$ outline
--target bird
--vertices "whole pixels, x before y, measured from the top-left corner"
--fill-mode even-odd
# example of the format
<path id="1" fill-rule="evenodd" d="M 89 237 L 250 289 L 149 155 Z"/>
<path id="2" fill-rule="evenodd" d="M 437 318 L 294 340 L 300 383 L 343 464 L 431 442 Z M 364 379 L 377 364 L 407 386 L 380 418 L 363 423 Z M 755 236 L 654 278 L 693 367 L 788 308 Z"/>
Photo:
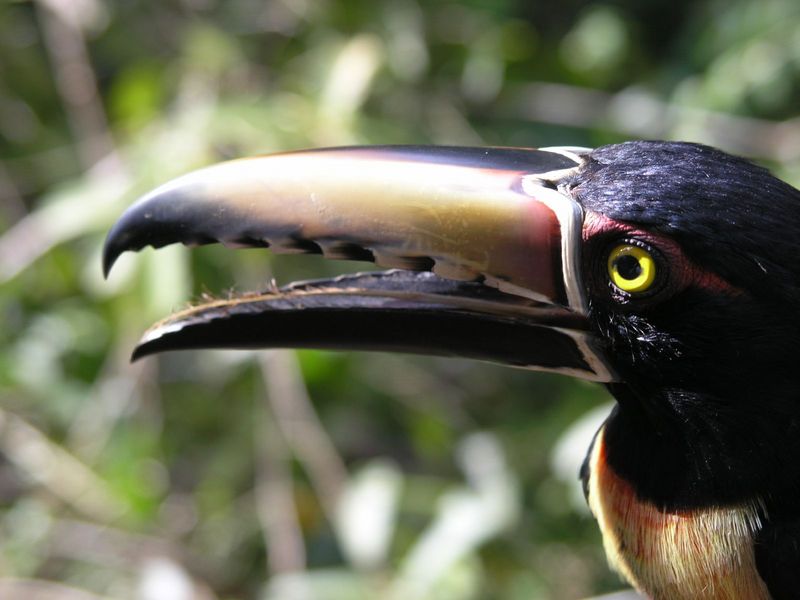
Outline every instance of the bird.
<path id="1" fill-rule="evenodd" d="M 655 600 L 779 600 L 800 597 L 800 316 L 800 191 L 749 160 L 697 143 L 637 140 L 598 147 L 482 148 L 435 146 L 368 146 L 297 151 L 222 162 L 168 182 L 129 207 L 108 233 L 102 257 L 106 274 L 122 252 L 177 243 L 258 247 L 374 262 L 389 269 L 296 283 L 195 305 L 166 318 L 145 332 L 132 357 L 179 349 L 297 347 L 393 351 L 463 357 L 561 374 L 603 384 L 617 402 L 595 436 L 579 474 L 588 504 L 598 523 L 609 565 L 642 594 Z"/>

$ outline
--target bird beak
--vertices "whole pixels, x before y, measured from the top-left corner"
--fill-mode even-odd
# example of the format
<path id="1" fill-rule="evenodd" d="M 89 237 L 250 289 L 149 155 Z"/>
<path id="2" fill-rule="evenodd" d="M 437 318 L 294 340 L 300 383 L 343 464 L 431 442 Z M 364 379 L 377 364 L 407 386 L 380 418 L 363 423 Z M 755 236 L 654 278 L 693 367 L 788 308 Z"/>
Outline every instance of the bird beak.
<path id="1" fill-rule="evenodd" d="M 163 185 L 131 207 L 110 231 L 104 250 L 104 269 L 107 274 L 121 252 L 179 242 L 189 245 L 219 242 L 234 247 L 268 247 L 277 252 L 320 253 L 327 257 L 368 260 L 400 270 L 344 276 L 332 280 L 308 282 L 203 304 L 175 314 L 149 329 L 134 352 L 134 358 L 166 350 L 196 348 L 305 347 L 395 351 L 467 357 L 542 370 L 562 372 L 594 381 L 612 382 L 613 376 L 588 325 L 588 311 L 581 275 L 582 210 L 575 201 L 558 190 L 558 181 L 581 165 L 581 150 L 424 147 L 365 147 L 307 151 L 236 160 L 209 167 Z"/>

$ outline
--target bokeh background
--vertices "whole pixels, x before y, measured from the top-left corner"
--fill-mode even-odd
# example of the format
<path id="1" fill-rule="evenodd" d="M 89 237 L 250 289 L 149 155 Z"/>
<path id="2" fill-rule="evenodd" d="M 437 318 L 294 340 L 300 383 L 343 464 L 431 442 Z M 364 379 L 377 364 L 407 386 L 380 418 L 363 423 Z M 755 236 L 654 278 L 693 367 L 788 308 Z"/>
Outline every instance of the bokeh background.
<path id="1" fill-rule="evenodd" d="M 379 143 L 594 146 L 634 138 L 699 140 L 765 163 L 790 182 L 800 183 L 800 6 L 796 0 L 621 0 L 595 3 L 582 0 L 226 0 L 0 0 L 0 597 L 83 600 L 95 598 L 321 600 L 379 599 L 572 599 L 623 588 L 606 567 L 598 533 L 576 493 L 577 463 L 610 398 L 599 386 L 465 361 L 384 355 L 283 352 L 179 353 L 128 364 L 129 353 L 144 327 L 195 297 L 263 287 L 274 277 L 281 282 L 370 267 L 249 251 L 173 248 L 123 257 L 108 282 L 102 279 L 99 255 L 104 233 L 126 205 L 151 187 L 188 170 L 229 157 L 312 146 Z"/>

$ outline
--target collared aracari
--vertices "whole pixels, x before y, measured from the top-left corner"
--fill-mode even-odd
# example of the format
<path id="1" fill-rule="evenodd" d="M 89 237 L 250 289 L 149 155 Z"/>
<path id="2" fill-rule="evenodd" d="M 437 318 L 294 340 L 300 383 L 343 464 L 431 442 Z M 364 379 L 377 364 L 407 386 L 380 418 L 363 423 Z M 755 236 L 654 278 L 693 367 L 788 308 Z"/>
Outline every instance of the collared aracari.
<path id="1" fill-rule="evenodd" d="M 800 316 L 800 193 L 764 169 L 709 147 L 690 143 L 636 141 L 594 149 L 568 148 L 361 147 L 305 151 L 235 160 L 197 171 L 160 187 L 130 208 L 108 234 L 103 256 L 106 273 L 123 251 L 174 243 L 269 247 L 278 252 L 302 252 L 369 261 L 394 269 L 301 283 L 193 306 L 162 321 L 145 333 L 133 356 L 184 348 L 308 347 L 395 351 L 466 357 L 565 374 L 605 384 L 618 402 L 594 439 L 581 472 L 588 503 L 600 525 L 609 563 L 641 592 L 657 600 L 800 598 Z"/>

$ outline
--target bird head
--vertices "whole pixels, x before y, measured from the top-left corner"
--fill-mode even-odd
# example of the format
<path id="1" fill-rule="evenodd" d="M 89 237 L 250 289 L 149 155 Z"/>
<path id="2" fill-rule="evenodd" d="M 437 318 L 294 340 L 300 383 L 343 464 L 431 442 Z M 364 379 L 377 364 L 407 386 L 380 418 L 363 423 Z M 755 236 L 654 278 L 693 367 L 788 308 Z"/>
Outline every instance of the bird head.
<path id="1" fill-rule="evenodd" d="M 373 262 L 394 269 L 301 283 L 198 305 L 164 319 L 145 333 L 133 356 L 183 348 L 300 347 L 371 349 L 460 356 L 561 373 L 606 384 L 619 402 L 606 426 L 608 460 L 642 497 L 670 510 L 748 502 L 775 503 L 798 484 L 794 466 L 800 458 L 800 378 L 795 363 L 800 323 L 794 309 L 800 297 L 797 233 L 800 229 L 800 193 L 759 166 L 711 148 L 690 143 L 631 142 L 594 149 L 566 148 L 523 149 L 428 147 L 369 147 L 308 151 L 244 159 L 215 165 L 165 184 L 131 207 L 109 233 L 103 258 L 106 273 L 123 251 L 174 243 L 269 247 L 277 252 L 302 252 Z"/>
<path id="2" fill-rule="evenodd" d="M 779 512 L 800 492 L 797 470 L 800 384 L 794 360 L 798 350 L 800 321 L 793 310 L 800 298 L 800 269 L 794 259 L 800 250 L 797 237 L 787 233 L 800 225 L 800 193 L 759 166 L 706 146 L 685 143 L 632 142 L 599 148 L 588 155 L 581 168 L 564 182 L 564 190 L 584 208 L 584 269 L 593 331 L 606 342 L 605 352 L 620 382 L 608 385 L 619 403 L 605 429 L 605 447 L 609 462 L 644 498 L 670 510 L 752 503 Z M 647 289 L 628 291 L 603 261 L 612 259 L 620 242 L 641 248 L 656 269 Z"/>

